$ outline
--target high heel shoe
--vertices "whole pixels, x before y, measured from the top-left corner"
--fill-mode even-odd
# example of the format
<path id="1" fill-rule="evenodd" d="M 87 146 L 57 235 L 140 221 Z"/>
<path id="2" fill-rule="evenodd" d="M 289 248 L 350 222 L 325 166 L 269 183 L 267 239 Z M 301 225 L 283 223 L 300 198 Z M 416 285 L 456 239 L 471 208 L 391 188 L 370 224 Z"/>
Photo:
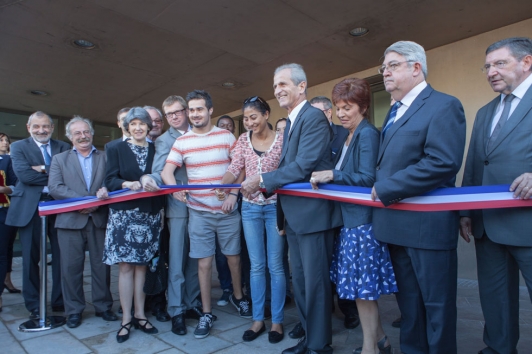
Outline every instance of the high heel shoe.
<path id="1" fill-rule="evenodd" d="M 158 333 L 158 332 L 157 328 L 146 319 L 139 319 L 135 317 L 134 316 L 132 321 L 135 328 L 135 329 L 139 329 L 148 334 L 154 334 Z M 144 325 L 141 325 L 140 323 L 141 321 L 145 321 Z M 145 327 L 149 324 L 153 327 L 149 328 Z"/>
<path id="2" fill-rule="evenodd" d="M 385 344 L 388 339 L 386 335 L 381 339 L 381 340 L 377 342 L 377 344 L 379 351 L 380 354 L 391 354 L 392 352 L 391 348 L 392 350 L 391 344 L 385 347 Z M 353 354 L 361 354 L 362 352 L 362 347 L 359 347 L 353 351 Z"/>
<path id="3" fill-rule="evenodd" d="M 124 325 L 121 325 L 121 327 L 117 333 L 116 338 L 118 343 L 122 343 L 128 340 L 129 338 L 132 322 L 131 321 Z M 123 335 L 119 335 L 122 330 L 123 329 L 127 330 L 127 333 Z"/>
<path id="4" fill-rule="evenodd" d="M 7 289 L 9 293 L 21 293 L 21 290 L 17 289 L 13 287 L 14 288 L 9 288 L 5 282 L 4 285 L 5 289 Z"/>

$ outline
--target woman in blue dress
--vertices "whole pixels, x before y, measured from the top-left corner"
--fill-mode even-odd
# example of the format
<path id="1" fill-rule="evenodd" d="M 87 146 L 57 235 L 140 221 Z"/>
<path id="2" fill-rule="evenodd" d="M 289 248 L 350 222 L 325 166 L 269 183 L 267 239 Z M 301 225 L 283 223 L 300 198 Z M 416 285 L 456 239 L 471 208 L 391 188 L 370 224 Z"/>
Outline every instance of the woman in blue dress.
<path id="1" fill-rule="evenodd" d="M 336 240 L 331 268 L 331 280 L 335 283 L 338 296 L 343 299 L 356 300 L 363 332 L 363 346 L 353 352 L 365 354 L 391 353 L 391 346 L 383 330 L 380 320 L 377 300 L 381 294 L 390 294 L 398 291 L 387 246 L 375 239 L 371 223 L 372 215 L 372 207 L 340 202 L 344 224 Z M 380 133 L 368 120 L 371 93 L 369 85 L 365 80 L 350 78 L 342 81 L 333 87 L 332 100 L 336 108 L 336 114 L 345 129 L 349 129 L 349 134 L 343 146 L 342 152 L 337 154 L 334 170 L 313 172 L 310 182 L 315 190 L 319 183 L 332 183 L 351 186 L 372 187 L 374 183 Z"/>

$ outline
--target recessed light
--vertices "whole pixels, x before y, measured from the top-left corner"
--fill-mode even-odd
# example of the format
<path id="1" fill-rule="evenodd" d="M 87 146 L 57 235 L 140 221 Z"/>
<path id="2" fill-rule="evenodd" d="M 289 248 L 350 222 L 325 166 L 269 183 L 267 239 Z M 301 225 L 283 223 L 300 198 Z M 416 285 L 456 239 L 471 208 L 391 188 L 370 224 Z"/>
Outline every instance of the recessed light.
<path id="1" fill-rule="evenodd" d="M 222 83 L 222 87 L 227 88 L 233 88 L 237 85 L 233 82 L 229 81 Z"/>
<path id="2" fill-rule="evenodd" d="M 73 40 L 72 43 L 75 47 L 83 49 L 93 49 L 97 46 L 94 43 L 88 40 L 82 39 L 75 39 L 77 40 Z"/>
<path id="3" fill-rule="evenodd" d="M 15 127 L 17 125 L 15 124 L 6 123 L 3 125 L 11 127 Z"/>
<path id="4" fill-rule="evenodd" d="M 360 37 L 366 35 L 369 31 L 369 29 L 364 27 L 358 27 L 356 28 L 355 28 L 350 31 L 349 30 L 349 34 L 355 37 Z"/>
<path id="5" fill-rule="evenodd" d="M 32 90 L 29 92 L 33 95 L 40 96 L 48 96 L 49 94 L 48 92 L 40 90 Z"/>

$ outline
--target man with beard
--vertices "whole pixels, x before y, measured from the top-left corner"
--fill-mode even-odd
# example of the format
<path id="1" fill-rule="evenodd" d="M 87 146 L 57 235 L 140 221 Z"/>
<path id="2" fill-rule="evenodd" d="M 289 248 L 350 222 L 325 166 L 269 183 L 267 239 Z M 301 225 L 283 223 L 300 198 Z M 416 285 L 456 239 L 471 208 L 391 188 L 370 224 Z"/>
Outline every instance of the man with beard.
<path id="1" fill-rule="evenodd" d="M 30 319 L 35 320 L 39 319 L 39 304 L 40 274 L 39 270 L 41 222 L 38 212 L 39 201 L 48 201 L 53 199 L 50 195 L 47 187 L 51 162 L 53 156 L 69 149 L 69 144 L 58 140 L 51 139 L 54 128 L 53 121 L 49 115 L 38 110 L 28 118 L 27 129 L 31 137 L 11 144 L 11 155 L 13 163 L 13 168 L 18 178 L 15 190 L 11 197 L 11 204 L 6 220 L 6 224 L 19 227 L 19 235 L 22 247 L 23 267 L 23 295 L 26 307 L 30 314 Z M 52 250 L 52 274 L 53 282 L 51 298 L 52 311 L 64 312 L 63 298 L 61 288 L 60 259 L 60 252 L 57 240 L 57 232 L 54 226 L 55 216 L 48 216 L 47 230 Z"/>

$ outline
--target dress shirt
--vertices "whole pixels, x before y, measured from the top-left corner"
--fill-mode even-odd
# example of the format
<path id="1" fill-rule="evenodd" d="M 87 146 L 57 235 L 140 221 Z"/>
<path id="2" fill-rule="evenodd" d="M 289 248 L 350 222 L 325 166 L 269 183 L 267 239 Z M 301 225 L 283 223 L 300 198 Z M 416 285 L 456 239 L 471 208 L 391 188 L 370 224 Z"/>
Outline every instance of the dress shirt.
<path id="1" fill-rule="evenodd" d="M 508 119 L 510 119 L 511 115 L 525 94 L 532 84 L 532 73 L 511 93 L 516 97 L 511 101 L 511 106 L 509 114 Z M 495 128 L 501 116 L 502 112 L 504 108 L 504 100 L 507 95 L 501 93 L 500 98 L 500 102 L 496 111 L 494 115 L 491 127 L 491 134 Z"/>
<path id="2" fill-rule="evenodd" d="M 175 129 L 182 135 L 183 135 L 187 132 L 191 130 L 190 124 L 186 130 L 181 130 Z"/>
<path id="3" fill-rule="evenodd" d="M 92 145 L 92 149 L 87 157 L 84 156 L 76 150 L 75 146 L 72 151 L 76 152 L 76 153 L 83 174 L 87 189 L 88 190 L 90 189 L 92 172 L 92 155 L 95 150 L 96 152 L 96 148 Z"/>
<path id="4" fill-rule="evenodd" d="M 290 131 L 294 125 L 297 117 L 300 111 L 307 101 L 308 100 L 304 100 L 294 108 L 289 115 L 288 118 L 290 121 L 291 122 Z"/>
<path id="5" fill-rule="evenodd" d="M 425 80 L 417 85 L 405 95 L 401 101 L 400 101 L 402 105 L 401 105 L 397 111 L 396 117 L 395 118 L 394 123 L 401 118 L 417 97 L 427 86 L 427 84 Z"/>

